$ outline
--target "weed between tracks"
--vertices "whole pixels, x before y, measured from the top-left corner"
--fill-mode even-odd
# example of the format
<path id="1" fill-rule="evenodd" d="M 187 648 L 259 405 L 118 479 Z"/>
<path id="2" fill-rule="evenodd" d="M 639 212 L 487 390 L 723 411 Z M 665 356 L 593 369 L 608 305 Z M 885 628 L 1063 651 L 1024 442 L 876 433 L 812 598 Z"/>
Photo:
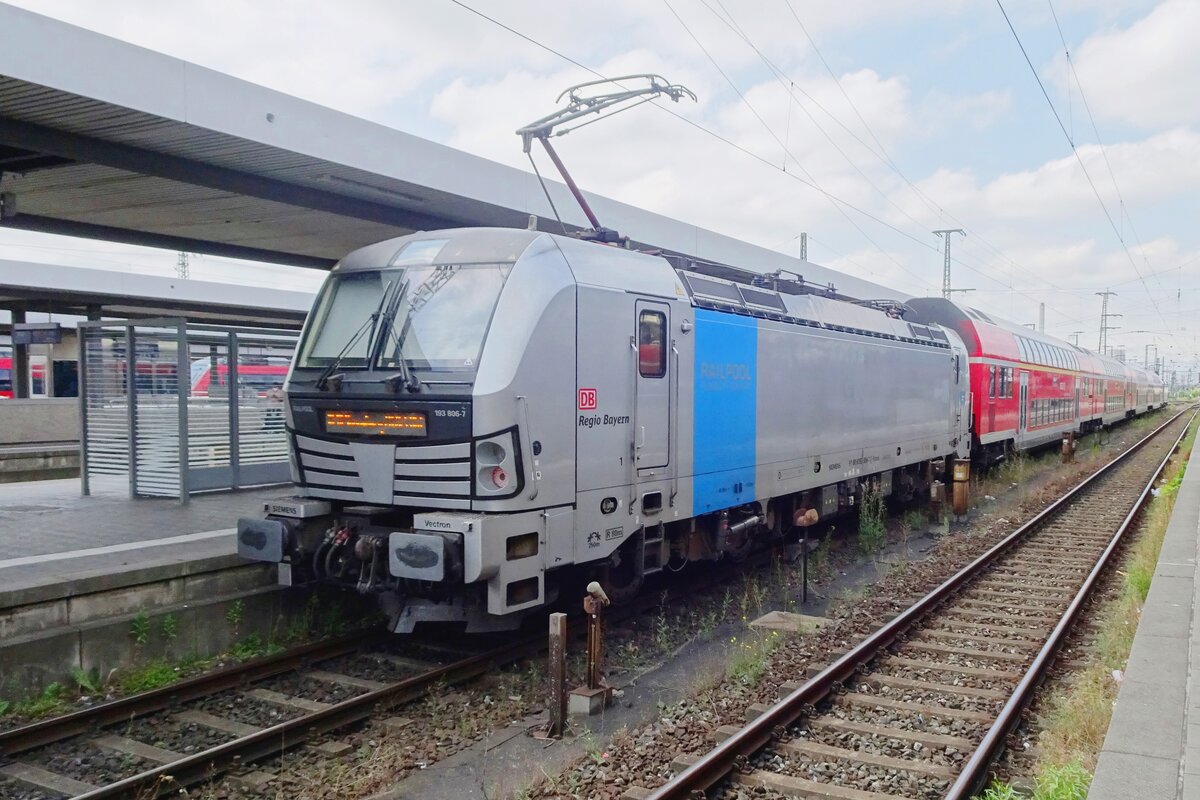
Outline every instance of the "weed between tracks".
<path id="1" fill-rule="evenodd" d="M 1127 549 L 1116 572 L 1122 579 L 1115 597 L 1106 601 L 1095 612 L 1099 631 L 1083 656 L 1086 666 L 1072 675 L 1066 685 L 1053 690 L 1037 719 L 1037 757 L 1034 767 L 1032 800 L 1084 800 L 1106 733 L 1148 592 L 1179 487 L 1199 429 L 1195 424 L 1181 445 L 1181 456 L 1165 469 L 1166 482 L 1162 484 L 1142 515 L 1133 543 Z M 1008 784 L 998 784 L 981 796 L 981 800 L 1008 800 L 1026 797 Z"/>
<path id="2" fill-rule="evenodd" d="M 170 652 L 179 635 L 179 620 L 171 613 L 153 621 L 146 613 L 135 614 L 130 620 L 128 629 L 129 643 L 142 663 L 103 674 L 97 669 L 72 668 L 70 682 L 61 681 L 50 683 L 38 694 L 15 700 L 0 699 L 0 728 L 69 712 L 77 707 L 163 687 L 175 682 L 233 662 L 243 662 L 280 652 L 289 647 L 342 634 L 350 630 L 344 607 L 338 602 L 324 604 L 314 595 L 300 613 L 287 622 L 277 620 L 269 634 L 249 633 L 236 639 L 227 652 L 213 655 L 188 654 L 175 658 L 152 657 L 151 645 L 166 644 L 161 652 Z M 240 634 L 245 612 L 242 601 L 235 601 L 226 612 L 226 621 L 235 637 Z M 0 685 L 0 691 L 13 692 L 12 685 Z"/>

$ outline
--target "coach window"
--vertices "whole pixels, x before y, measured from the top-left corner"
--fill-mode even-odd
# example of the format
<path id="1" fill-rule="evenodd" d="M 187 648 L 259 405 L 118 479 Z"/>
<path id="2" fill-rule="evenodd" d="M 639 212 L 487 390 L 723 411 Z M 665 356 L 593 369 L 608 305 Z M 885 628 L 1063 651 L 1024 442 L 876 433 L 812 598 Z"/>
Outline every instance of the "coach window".
<path id="1" fill-rule="evenodd" d="M 997 377 L 996 373 L 998 369 L 993 365 L 989 367 L 989 383 L 988 396 L 992 398 L 997 397 Z"/>
<path id="2" fill-rule="evenodd" d="M 665 346 L 666 318 L 662 312 L 643 310 L 639 316 L 639 337 L 638 341 L 639 373 L 643 378 L 663 378 L 666 373 L 666 350 Z"/>

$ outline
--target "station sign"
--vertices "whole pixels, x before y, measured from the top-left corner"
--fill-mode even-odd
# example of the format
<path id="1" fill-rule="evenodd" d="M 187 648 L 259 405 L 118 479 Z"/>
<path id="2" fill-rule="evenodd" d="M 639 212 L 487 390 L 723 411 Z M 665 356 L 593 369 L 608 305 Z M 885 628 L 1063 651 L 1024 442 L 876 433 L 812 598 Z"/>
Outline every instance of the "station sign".
<path id="1" fill-rule="evenodd" d="M 11 340 L 14 345 L 50 344 L 56 344 L 62 342 L 62 328 L 61 323 L 13 323 L 11 331 Z"/>

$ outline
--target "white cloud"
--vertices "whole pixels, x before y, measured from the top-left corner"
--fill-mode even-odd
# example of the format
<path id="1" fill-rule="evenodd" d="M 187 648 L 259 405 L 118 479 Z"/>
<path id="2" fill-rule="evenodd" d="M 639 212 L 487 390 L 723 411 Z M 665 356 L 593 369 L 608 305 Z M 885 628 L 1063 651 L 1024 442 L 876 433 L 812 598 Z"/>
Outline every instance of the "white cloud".
<path id="1" fill-rule="evenodd" d="M 1200 122 L 1200 112 L 1195 81 L 1200 72 L 1200 46 L 1196 43 L 1200 29 L 1200 4 L 1194 0 L 1165 0 L 1147 15 L 1126 29 L 1114 29 L 1094 34 L 1076 48 L 1073 56 L 1080 83 L 1094 114 L 1104 119 L 1118 120 L 1143 129 L 1149 129 Z M 1061 59 L 1050 72 L 1062 91 L 1078 90 Z"/>
<path id="2" fill-rule="evenodd" d="M 1107 164 L 1100 146 L 1081 146 L 1077 152 L 1114 218 L 1119 215 L 1119 202 L 1107 168 L 1110 163 L 1126 204 L 1136 206 L 1153 199 L 1159 201 L 1186 192 L 1192 192 L 1200 176 L 1200 134 L 1185 130 L 1174 130 L 1137 142 L 1118 143 L 1107 147 Z M 997 217 L 1060 218 L 1100 212 L 1094 193 L 1074 155 L 1046 162 L 1036 169 L 999 177 L 985 188 L 987 209 Z"/>
<path id="3" fill-rule="evenodd" d="M 959 216 L 1008 222 L 1028 220 L 1055 224 L 1064 220 L 1093 219 L 1108 228 L 1102 210 L 1075 155 L 1067 155 L 1026 170 L 1001 175 L 981 186 L 970 170 L 940 170 L 918 183 L 922 190 Z M 1114 220 L 1120 222 L 1121 206 L 1108 169 L 1110 164 L 1127 207 L 1133 208 L 1193 194 L 1195 185 L 1200 181 L 1200 133 L 1178 128 L 1142 140 L 1109 145 L 1104 153 L 1099 146 L 1081 146 L 1078 152 Z M 909 213 L 932 222 L 927 210 L 907 191 L 897 191 L 895 201 Z"/>

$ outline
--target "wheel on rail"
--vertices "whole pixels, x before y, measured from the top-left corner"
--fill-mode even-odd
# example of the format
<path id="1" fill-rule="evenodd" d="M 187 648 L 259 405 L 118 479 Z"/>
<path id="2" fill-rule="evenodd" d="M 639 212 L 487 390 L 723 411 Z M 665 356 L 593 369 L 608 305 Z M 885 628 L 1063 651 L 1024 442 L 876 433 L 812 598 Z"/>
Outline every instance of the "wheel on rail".
<path id="1" fill-rule="evenodd" d="M 635 560 L 638 555 L 637 545 L 641 540 L 641 536 L 636 536 L 613 552 L 609 559 L 598 569 L 596 578 L 613 604 L 622 604 L 633 600 L 640 593 L 644 580 L 644 567 Z"/>

